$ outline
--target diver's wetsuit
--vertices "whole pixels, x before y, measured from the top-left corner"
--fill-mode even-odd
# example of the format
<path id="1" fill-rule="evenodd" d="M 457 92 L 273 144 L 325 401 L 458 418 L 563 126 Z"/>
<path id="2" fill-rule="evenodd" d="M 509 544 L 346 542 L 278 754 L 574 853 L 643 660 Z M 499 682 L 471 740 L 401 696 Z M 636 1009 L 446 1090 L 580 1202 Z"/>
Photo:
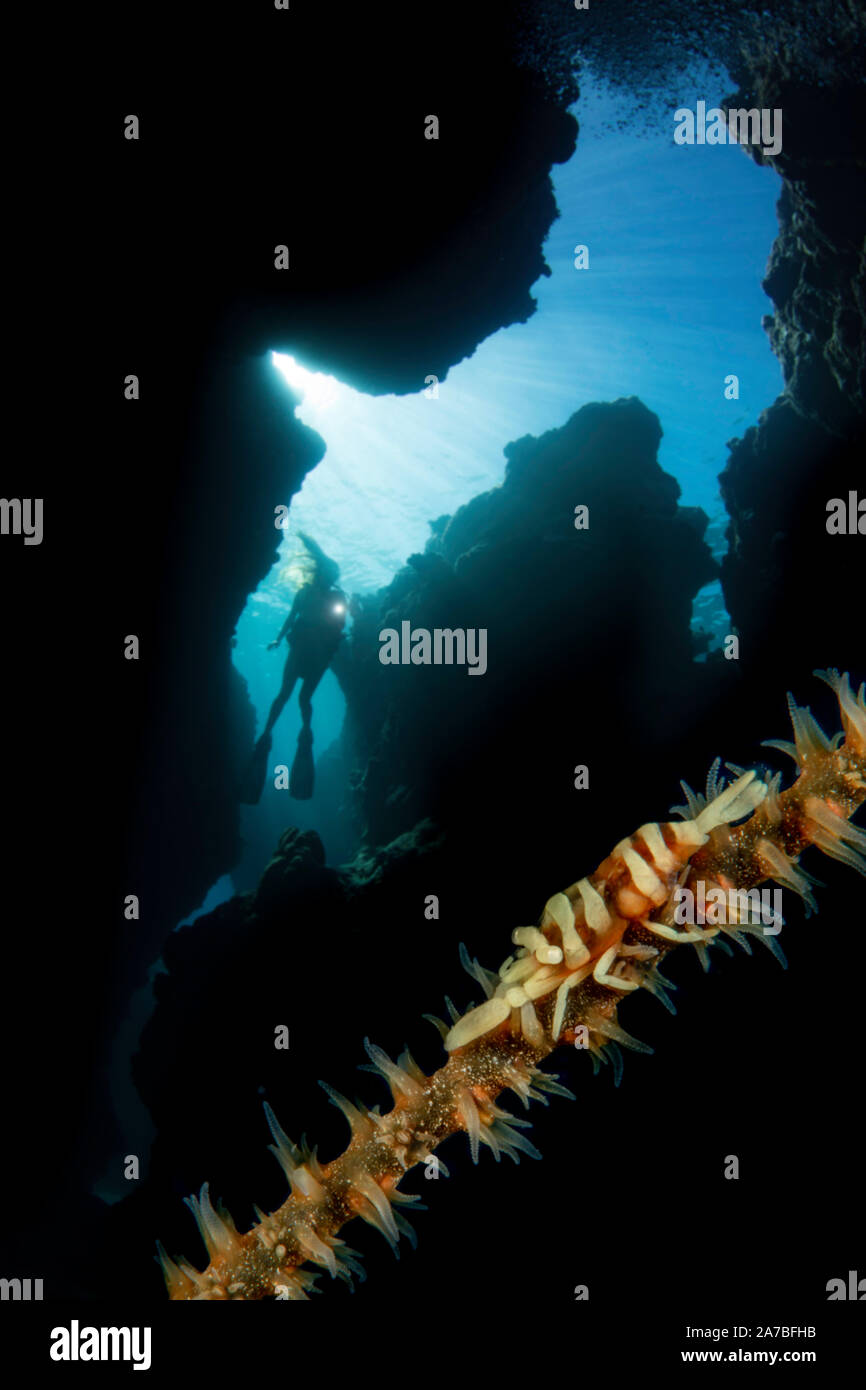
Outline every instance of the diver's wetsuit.
<path id="1" fill-rule="evenodd" d="M 297 680 L 302 680 L 299 702 L 304 727 L 309 730 L 312 717 L 311 698 L 339 646 L 345 624 L 346 600 L 344 593 L 335 587 L 325 587 L 314 583 L 305 587 L 298 593 L 277 641 L 288 635 L 290 649 L 280 689 L 274 701 L 262 737 L 268 737 L 290 697 Z"/>

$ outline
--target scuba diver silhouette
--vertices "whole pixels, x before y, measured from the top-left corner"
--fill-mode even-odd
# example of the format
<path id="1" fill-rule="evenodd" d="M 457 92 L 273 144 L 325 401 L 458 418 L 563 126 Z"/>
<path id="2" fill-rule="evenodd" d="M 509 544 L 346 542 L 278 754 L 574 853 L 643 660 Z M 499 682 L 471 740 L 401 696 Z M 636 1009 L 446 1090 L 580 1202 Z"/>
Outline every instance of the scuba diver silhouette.
<path id="1" fill-rule="evenodd" d="M 255 747 L 240 799 L 252 804 L 259 800 L 263 786 L 274 727 L 300 679 L 299 704 L 302 720 L 295 759 L 290 773 L 289 794 L 295 799 L 308 799 L 313 796 L 314 768 L 312 753 L 312 696 L 334 656 L 342 639 L 347 609 L 346 595 L 336 585 L 340 569 L 308 535 L 298 533 L 308 555 L 307 579 L 297 593 L 289 613 L 276 639 L 267 644 L 267 650 L 275 650 L 286 637 L 290 646 L 280 688 L 273 702 L 263 731 Z"/>

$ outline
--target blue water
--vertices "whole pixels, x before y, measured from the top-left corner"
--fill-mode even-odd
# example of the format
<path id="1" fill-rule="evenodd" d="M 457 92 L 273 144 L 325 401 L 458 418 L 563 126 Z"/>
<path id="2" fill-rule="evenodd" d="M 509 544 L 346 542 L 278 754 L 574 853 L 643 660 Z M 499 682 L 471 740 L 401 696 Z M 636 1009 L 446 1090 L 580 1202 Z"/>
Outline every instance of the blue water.
<path id="1" fill-rule="evenodd" d="M 295 592 L 291 563 L 298 528 L 313 533 L 340 565 L 345 589 L 365 593 L 387 584 L 411 552 L 424 549 L 431 521 L 502 481 L 504 444 L 513 439 L 559 427 L 584 403 L 636 394 L 662 421 L 659 463 L 680 481 L 683 503 L 702 506 L 712 518 L 708 540 L 721 555 L 725 520 L 717 483 L 729 439 L 742 433 L 782 389 L 782 376 L 760 323 L 772 306 L 759 286 L 777 229 L 775 210 L 780 181 L 735 146 L 675 146 L 673 105 L 643 122 L 593 81 L 584 79 L 577 113 L 581 127 L 576 154 L 552 173 L 560 214 L 543 249 L 552 273 L 532 289 L 539 308 L 529 321 L 497 332 L 448 373 L 434 399 L 422 380 L 415 395 L 368 397 L 329 377 L 311 374 L 291 358 L 274 359 L 303 399 L 297 415 L 324 437 L 328 451 L 294 500 L 279 562 L 249 601 L 237 629 L 236 666 L 246 678 L 261 728 L 280 679 L 286 648 L 268 654 L 264 645 L 276 635 Z M 322 808 L 315 803 L 290 803 L 269 784 L 259 807 L 244 810 L 244 834 L 255 839 L 286 823 L 317 826 Z M 329 671 L 313 701 L 317 757 L 339 731 L 345 707 L 337 683 Z M 296 694 L 277 725 L 275 753 L 289 763 L 300 724 Z M 679 93 L 675 105 L 716 104 L 731 84 L 722 75 Z M 701 594 L 695 613 L 714 611 L 717 628 L 727 629 L 717 587 Z M 589 247 L 589 270 L 574 269 L 574 247 Z M 725 377 L 739 377 L 739 400 L 724 399 Z"/>

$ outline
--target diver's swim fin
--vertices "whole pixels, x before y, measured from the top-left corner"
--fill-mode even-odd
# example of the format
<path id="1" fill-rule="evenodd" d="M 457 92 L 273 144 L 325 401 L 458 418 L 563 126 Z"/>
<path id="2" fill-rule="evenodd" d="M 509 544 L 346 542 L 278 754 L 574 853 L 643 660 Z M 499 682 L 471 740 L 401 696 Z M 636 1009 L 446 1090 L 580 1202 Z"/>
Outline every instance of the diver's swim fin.
<path id="1" fill-rule="evenodd" d="M 313 735 L 310 729 L 302 728 L 298 737 L 296 755 L 290 772 L 289 794 L 293 799 L 307 800 L 312 798 L 314 789 L 314 762 L 312 753 Z"/>
<path id="2" fill-rule="evenodd" d="M 271 749 L 272 739 L 270 734 L 263 734 L 257 742 L 243 778 L 239 795 L 239 800 L 244 804 L 256 804 L 260 799 L 264 785 L 267 768 L 267 761 Z"/>

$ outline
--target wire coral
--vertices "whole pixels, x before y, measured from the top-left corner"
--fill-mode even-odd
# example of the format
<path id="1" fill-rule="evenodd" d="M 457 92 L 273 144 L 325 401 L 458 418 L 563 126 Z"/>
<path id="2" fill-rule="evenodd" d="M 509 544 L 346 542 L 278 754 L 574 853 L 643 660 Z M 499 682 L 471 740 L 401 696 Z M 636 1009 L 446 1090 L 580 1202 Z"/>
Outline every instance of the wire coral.
<path id="1" fill-rule="evenodd" d="M 759 912 L 758 885 L 772 879 L 814 909 L 813 879 L 797 862 L 810 845 L 866 875 L 866 833 L 850 820 L 866 797 L 866 696 L 863 685 L 855 697 L 846 674 L 817 671 L 838 697 L 843 730 L 829 740 L 809 712 L 788 697 L 794 742 L 770 742 L 794 759 L 798 777 L 783 791 L 780 773 L 766 781 L 754 770 L 730 769 L 735 779 L 727 785 L 716 760 L 701 796 L 687 786 L 679 820 L 645 824 L 615 847 L 596 871 L 549 899 L 536 926 L 518 926 L 511 935 L 515 949 L 496 972 L 485 970 L 460 947 L 462 964 L 484 991 L 485 1001 L 447 1024 L 435 1018 L 449 1059 L 428 1077 L 406 1052 L 395 1062 L 366 1040 L 371 1067 L 387 1080 L 395 1104 L 385 1116 L 324 1088 L 348 1120 L 352 1138 L 343 1153 L 327 1164 L 286 1137 L 269 1105 L 265 1107 L 275 1155 L 290 1184 L 290 1195 L 277 1211 L 257 1214 L 257 1225 L 240 1235 L 227 1211 L 211 1203 L 207 1184 L 188 1200 L 211 1260 L 204 1272 L 157 1249 L 170 1297 L 177 1300 L 306 1299 L 321 1267 L 337 1278 L 364 1277 L 357 1255 L 337 1234 L 355 1216 L 376 1227 L 392 1245 L 415 1236 L 403 1210 L 419 1201 L 398 1188 L 405 1174 L 419 1162 L 439 1162 L 434 1151 L 450 1134 L 465 1131 L 476 1162 L 483 1144 L 499 1156 L 540 1155 L 523 1132 L 530 1124 L 495 1103 L 508 1088 L 525 1104 L 552 1094 L 572 1095 L 538 1065 L 560 1044 L 584 1046 L 597 1066 L 610 1062 L 618 1080 L 624 1048 L 651 1051 L 619 1025 L 618 1008 L 631 992 L 646 988 L 671 1010 L 670 983 L 659 970 L 666 955 L 681 944 L 695 946 L 706 969 L 711 948 L 731 941 L 747 948 L 754 937 L 779 956 L 780 917 Z"/>

